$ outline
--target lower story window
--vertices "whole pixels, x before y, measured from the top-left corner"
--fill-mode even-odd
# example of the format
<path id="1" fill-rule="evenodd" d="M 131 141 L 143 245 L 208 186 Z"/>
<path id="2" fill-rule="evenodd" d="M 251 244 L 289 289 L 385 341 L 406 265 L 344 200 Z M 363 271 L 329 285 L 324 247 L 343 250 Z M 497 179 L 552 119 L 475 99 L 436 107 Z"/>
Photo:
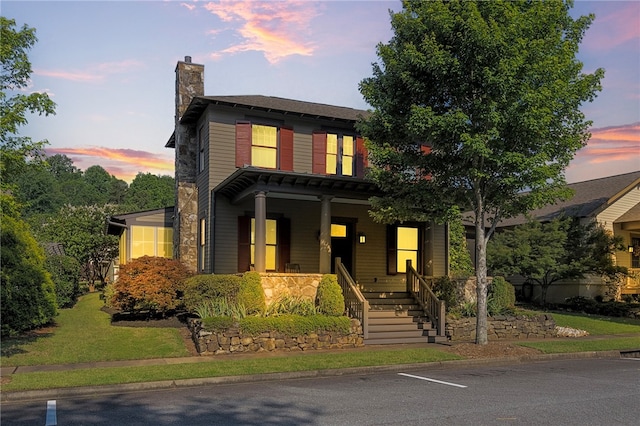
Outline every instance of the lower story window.
<path id="1" fill-rule="evenodd" d="M 267 270 L 275 271 L 277 263 L 277 220 L 267 219 L 266 222 L 266 253 L 265 266 Z M 251 218 L 251 265 L 255 264 L 255 219 Z"/>
<path id="2" fill-rule="evenodd" d="M 131 259 L 138 258 L 144 256 L 153 256 L 171 258 L 173 255 L 172 251 L 173 241 L 173 229 L 171 228 L 142 226 L 131 226 Z"/>
<path id="3" fill-rule="evenodd" d="M 418 249 L 419 245 L 418 238 L 418 229 L 413 227 L 397 227 L 397 271 L 400 273 L 406 273 L 406 261 L 411 260 L 413 267 L 416 268 L 418 260 Z"/>
<path id="4" fill-rule="evenodd" d="M 635 237 L 631 239 L 631 243 L 633 247 L 633 252 L 629 254 L 631 254 L 631 267 L 634 268 L 640 268 L 640 237 Z"/>

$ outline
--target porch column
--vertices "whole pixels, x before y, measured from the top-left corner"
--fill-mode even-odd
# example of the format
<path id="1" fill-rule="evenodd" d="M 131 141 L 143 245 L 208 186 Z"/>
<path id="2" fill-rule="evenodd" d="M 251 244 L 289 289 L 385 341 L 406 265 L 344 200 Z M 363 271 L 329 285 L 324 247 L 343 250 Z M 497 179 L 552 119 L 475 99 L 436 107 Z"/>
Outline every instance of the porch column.
<path id="1" fill-rule="evenodd" d="M 266 193 L 263 191 L 259 191 L 255 193 L 255 238 L 254 267 L 256 272 L 266 272 Z"/>
<path id="2" fill-rule="evenodd" d="M 331 200 L 333 196 L 324 196 L 320 197 L 321 201 L 320 228 L 320 240 L 319 273 L 326 274 L 331 273 Z"/>

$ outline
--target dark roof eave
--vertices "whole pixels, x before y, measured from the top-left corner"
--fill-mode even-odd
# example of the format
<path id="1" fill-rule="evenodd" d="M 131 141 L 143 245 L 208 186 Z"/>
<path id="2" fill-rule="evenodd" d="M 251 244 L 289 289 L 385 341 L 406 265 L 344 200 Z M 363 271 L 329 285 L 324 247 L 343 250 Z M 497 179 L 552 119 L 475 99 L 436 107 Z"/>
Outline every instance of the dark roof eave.
<path id="1" fill-rule="evenodd" d="M 193 98 L 186 111 L 180 119 L 180 124 L 187 124 L 195 122 L 209 105 L 218 105 L 242 108 L 286 115 L 294 115 L 301 118 L 308 118 L 346 123 L 355 123 L 359 117 L 364 117 L 370 113 L 364 110 L 359 110 L 348 108 L 280 98 L 273 98 L 261 96 L 201 96 Z M 333 109 L 337 111 L 343 111 L 349 114 L 328 114 L 317 112 L 304 111 L 296 110 L 295 106 L 299 106 L 304 104 L 311 110 L 315 107 L 321 109 L 326 108 Z M 264 105 L 270 101 L 281 107 Z M 285 105 L 294 106 L 291 108 L 284 108 Z"/>
<path id="2" fill-rule="evenodd" d="M 327 195 L 334 195 L 340 198 L 347 198 L 361 200 L 366 200 L 380 192 L 378 188 L 373 182 L 359 178 L 331 176 L 325 176 L 306 173 L 285 172 L 276 170 L 267 170 L 248 166 L 237 170 L 213 189 L 214 193 L 221 194 L 233 201 L 237 197 L 245 193 L 252 188 L 277 193 L 285 193 L 314 196 Z"/>

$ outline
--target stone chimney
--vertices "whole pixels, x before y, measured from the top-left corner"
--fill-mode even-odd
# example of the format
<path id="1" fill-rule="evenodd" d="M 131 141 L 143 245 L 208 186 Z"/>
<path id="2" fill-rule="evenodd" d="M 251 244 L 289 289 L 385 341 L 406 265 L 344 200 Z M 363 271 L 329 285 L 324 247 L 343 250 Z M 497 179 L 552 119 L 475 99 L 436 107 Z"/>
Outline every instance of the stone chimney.
<path id="1" fill-rule="evenodd" d="M 197 272 L 198 194 L 196 183 L 198 142 L 197 138 L 196 123 L 181 124 L 180 121 L 193 98 L 204 95 L 204 65 L 192 64 L 190 56 L 186 56 L 184 61 L 179 61 L 176 68 L 175 99 L 175 128 L 174 132 L 175 144 L 175 169 L 176 195 L 174 225 L 174 258 L 178 259 L 193 272 Z"/>

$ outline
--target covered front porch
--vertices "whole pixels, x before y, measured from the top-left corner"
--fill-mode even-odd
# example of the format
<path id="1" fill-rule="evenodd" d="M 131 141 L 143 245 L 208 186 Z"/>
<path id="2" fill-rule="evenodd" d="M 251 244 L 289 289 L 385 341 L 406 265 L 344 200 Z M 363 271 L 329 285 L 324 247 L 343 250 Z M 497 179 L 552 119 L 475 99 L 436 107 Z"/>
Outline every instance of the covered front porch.
<path id="1" fill-rule="evenodd" d="M 275 171 L 246 167 L 238 170 L 212 191 L 211 214 L 212 231 L 209 241 L 209 273 L 233 273 L 253 270 L 263 273 L 335 273 L 335 260 L 337 256 L 360 288 L 370 291 L 395 291 L 405 289 L 404 260 L 411 258 L 416 269 L 423 275 L 442 275 L 446 274 L 446 227 L 422 223 L 399 225 L 387 225 L 374 222 L 369 215 L 369 198 L 379 193 L 376 186 L 367 180 L 352 177 L 324 176 Z M 404 248 L 398 238 L 398 227 L 408 229 L 410 237 L 416 239 Z"/>

